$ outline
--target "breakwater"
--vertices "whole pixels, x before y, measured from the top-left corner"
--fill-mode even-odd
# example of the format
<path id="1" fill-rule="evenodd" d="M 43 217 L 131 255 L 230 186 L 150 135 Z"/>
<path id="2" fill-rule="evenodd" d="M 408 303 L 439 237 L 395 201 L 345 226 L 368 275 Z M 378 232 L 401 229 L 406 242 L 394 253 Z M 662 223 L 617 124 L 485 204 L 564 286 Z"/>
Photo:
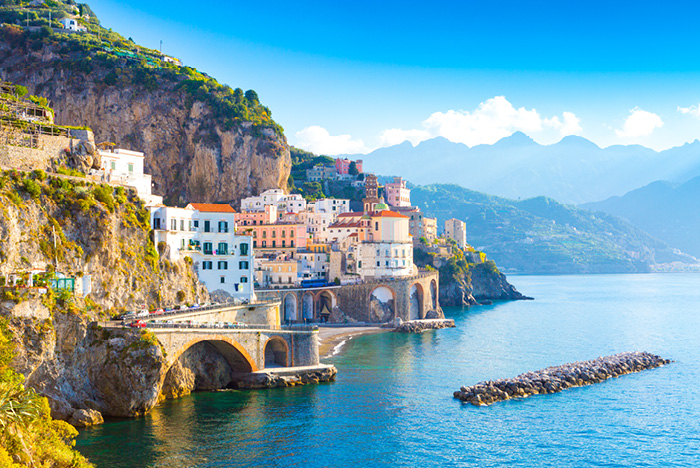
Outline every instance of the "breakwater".
<path id="1" fill-rule="evenodd" d="M 453 319 L 423 319 L 421 320 L 415 320 L 407 321 L 402 323 L 394 329 L 395 332 L 408 333 L 418 333 L 429 330 L 448 328 L 455 328 L 455 323 Z"/>
<path id="2" fill-rule="evenodd" d="M 671 361 L 646 352 L 625 352 L 592 360 L 571 363 L 522 374 L 514 378 L 480 382 L 473 386 L 463 387 L 458 391 L 454 392 L 454 397 L 477 406 L 482 406 L 515 398 L 524 398 L 532 395 L 556 393 L 568 388 L 588 385 L 601 382 L 613 377 L 658 367 L 670 363 Z"/>

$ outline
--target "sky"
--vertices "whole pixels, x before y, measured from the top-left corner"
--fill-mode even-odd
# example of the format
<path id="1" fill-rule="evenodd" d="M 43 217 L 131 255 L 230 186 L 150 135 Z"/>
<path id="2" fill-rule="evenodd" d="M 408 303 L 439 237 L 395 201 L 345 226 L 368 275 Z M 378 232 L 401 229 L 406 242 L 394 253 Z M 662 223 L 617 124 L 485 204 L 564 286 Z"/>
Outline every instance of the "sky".
<path id="1" fill-rule="evenodd" d="M 639 144 L 660 150 L 700 139 L 700 35 L 696 24 L 700 6 L 690 2 L 598 1 L 441 1 L 266 2 L 205 1 L 95 0 L 88 2 L 104 25 L 145 46 L 161 50 L 235 88 L 254 89 L 284 130 L 290 144 L 322 154 L 364 153 L 408 140 L 414 144 L 438 136 L 470 146 L 492 143 L 519 130 L 543 144 L 553 144 L 566 135 L 581 135 L 602 147 L 618 144 Z"/>

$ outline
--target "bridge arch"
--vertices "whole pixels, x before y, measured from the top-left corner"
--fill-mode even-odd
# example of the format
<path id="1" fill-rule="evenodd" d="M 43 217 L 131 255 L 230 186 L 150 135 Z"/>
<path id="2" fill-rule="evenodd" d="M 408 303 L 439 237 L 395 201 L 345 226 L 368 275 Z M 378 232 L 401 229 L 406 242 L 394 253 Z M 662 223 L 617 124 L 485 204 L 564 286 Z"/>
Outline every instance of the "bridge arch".
<path id="1" fill-rule="evenodd" d="M 411 287 L 409 293 L 409 312 L 408 316 L 409 320 L 414 320 L 421 319 L 424 315 L 423 311 L 424 309 L 424 293 L 422 285 L 419 283 L 414 283 Z"/>
<path id="2" fill-rule="evenodd" d="M 170 356 L 169 369 L 179 358 L 183 353 L 196 344 L 202 342 L 210 343 L 224 358 L 234 372 L 253 372 L 258 370 L 254 360 L 242 345 L 226 336 L 218 335 L 208 335 L 192 339 Z"/>
<path id="3" fill-rule="evenodd" d="M 372 290 L 369 295 L 370 315 L 370 321 L 374 322 L 385 323 L 393 320 L 396 316 L 396 301 L 397 295 L 394 289 L 386 285 L 379 285 Z"/>
<path id="4" fill-rule="evenodd" d="M 284 321 L 297 321 L 297 295 L 293 293 L 289 293 L 284 296 L 283 304 L 284 316 Z"/>
<path id="5" fill-rule="evenodd" d="M 332 311 L 337 305 L 337 297 L 333 291 L 329 290 L 322 290 L 317 293 L 315 303 L 316 301 L 316 305 L 317 317 L 328 317 Z"/>
<path id="6" fill-rule="evenodd" d="M 437 302 L 438 296 L 438 289 L 437 284 L 435 279 L 432 279 L 430 283 L 430 288 L 432 304 L 432 309 L 436 310 L 438 306 Z"/>
<path id="7" fill-rule="evenodd" d="M 314 295 L 310 292 L 305 292 L 302 297 L 302 317 L 305 319 L 310 320 L 314 319 Z"/>
<path id="8" fill-rule="evenodd" d="M 287 341 L 282 338 L 277 336 L 273 336 L 268 339 L 264 347 L 264 362 L 265 368 L 276 367 L 289 367 L 289 347 Z"/>

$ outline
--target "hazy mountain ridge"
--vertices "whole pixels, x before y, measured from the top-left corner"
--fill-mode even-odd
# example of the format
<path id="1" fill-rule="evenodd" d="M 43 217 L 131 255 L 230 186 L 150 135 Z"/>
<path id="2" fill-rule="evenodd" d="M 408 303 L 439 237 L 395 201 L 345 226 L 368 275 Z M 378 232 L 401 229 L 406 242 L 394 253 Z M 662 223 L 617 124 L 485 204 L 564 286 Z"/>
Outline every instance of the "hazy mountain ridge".
<path id="1" fill-rule="evenodd" d="M 581 208 L 608 213 L 628 219 L 631 223 L 672 246 L 682 250 L 700 258 L 700 189 L 700 177 L 696 177 L 682 184 L 665 181 L 657 181 L 628 193 L 620 197 L 612 197 L 606 200 L 598 202 L 583 204 Z"/>
<path id="2" fill-rule="evenodd" d="M 401 175 L 417 184 L 453 183 L 511 199 L 528 198 L 545 195 L 565 203 L 583 203 L 597 201 L 616 195 L 620 195 L 659 179 L 664 179 L 682 183 L 700 174 L 700 140 L 660 152 L 638 145 L 599 147 L 587 139 L 569 135 L 554 145 L 540 145 L 519 131 L 491 145 L 481 145 L 470 147 L 440 137 L 425 141 L 414 147 L 407 142 L 391 147 L 378 149 L 366 155 L 353 155 L 348 157 L 364 159 L 364 170 L 377 173 Z"/>
<path id="3" fill-rule="evenodd" d="M 430 215 L 437 217 L 439 226 L 451 217 L 467 220 L 467 241 L 478 249 L 488 252 L 490 257 L 505 271 L 524 273 L 604 273 L 649 272 L 659 265 L 675 262 L 698 264 L 694 258 L 671 249 L 663 242 L 635 227 L 626 220 L 604 213 L 593 213 L 543 197 L 517 201 L 484 194 L 453 185 L 436 184 L 416 187 L 412 191 L 412 201 Z"/>

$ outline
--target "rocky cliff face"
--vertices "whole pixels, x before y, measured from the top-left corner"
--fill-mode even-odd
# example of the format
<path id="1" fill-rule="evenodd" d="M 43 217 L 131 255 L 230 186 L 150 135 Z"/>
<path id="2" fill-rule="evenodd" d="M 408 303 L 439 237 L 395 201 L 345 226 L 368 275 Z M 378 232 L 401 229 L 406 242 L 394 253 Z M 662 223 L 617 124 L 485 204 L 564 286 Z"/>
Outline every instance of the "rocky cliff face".
<path id="1" fill-rule="evenodd" d="M 478 252 L 463 252 L 458 255 L 451 256 L 443 254 L 429 253 L 419 245 L 414 250 L 414 260 L 418 266 L 423 267 L 429 266 L 438 270 L 440 274 L 439 296 L 441 306 L 467 306 L 488 303 L 493 300 L 512 300 L 531 299 L 517 291 L 515 287 L 508 282 L 506 276 L 498 270 L 492 261 L 487 261 L 485 255 Z"/>
<path id="2" fill-rule="evenodd" d="M 26 285 L 29 269 L 55 270 L 75 279 L 78 285 L 90 278 L 93 290 L 83 299 L 79 295 L 55 294 L 50 289 L 0 287 L 0 314 L 9 318 L 18 345 L 14 368 L 26 376 L 28 384 L 49 398 L 54 416 L 68 420 L 79 410 L 95 410 L 114 416 L 142 415 L 160 400 L 160 385 L 166 373 L 164 356 L 155 338 L 147 333 L 109 331 L 101 329 L 94 322 L 115 313 L 144 304 L 153 307 L 208 300 L 208 294 L 186 261 L 172 263 L 158 257 L 149 236 L 147 213 L 134 193 L 86 183 L 78 178 L 62 177 L 46 177 L 41 173 L 29 174 L 13 171 L 0 174 L 0 270 L 3 282 L 14 273 Z"/>
<path id="3" fill-rule="evenodd" d="M 54 41 L 33 39 L 28 35 L 3 33 L 0 37 L 0 78 L 27 86 L 31 93 L 48 97 L 56 113 L 56 123 L 62 125 L 86 125 L 92 128 L 97 142 L 111 141 L 119 147 L 145 152 L 145 169 L 154 176 L 155 193 L 164 195 L 167 202 L 180 204 L 191 201 L 204 202 L 232 202 L 270 188 L 285 188 L 291 169 L 291 158 L 286 140 L 281 131 L 244 121 L 224 125 L 207 100 L 207 92 L 189 93 L 179 80 L 163 78 L 156 69 L 144 68 L 130 62 L 101 61 L 94 54 Z"/>

